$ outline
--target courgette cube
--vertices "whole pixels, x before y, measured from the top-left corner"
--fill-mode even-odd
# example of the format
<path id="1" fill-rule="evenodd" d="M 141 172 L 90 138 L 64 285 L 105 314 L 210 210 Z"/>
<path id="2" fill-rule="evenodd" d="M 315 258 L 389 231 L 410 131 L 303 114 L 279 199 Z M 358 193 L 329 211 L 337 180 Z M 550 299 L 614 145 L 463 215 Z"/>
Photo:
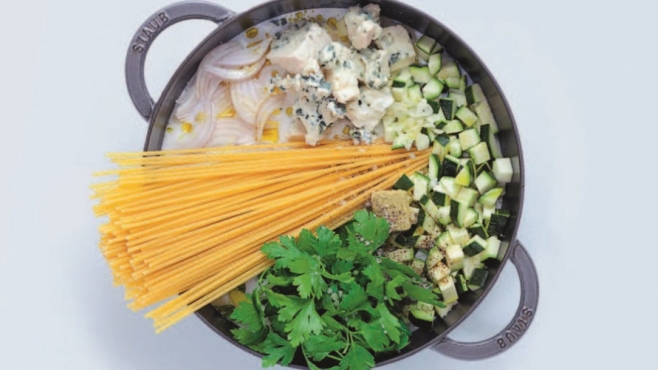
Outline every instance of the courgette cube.
<path id="1" fill-rule="evenodd" d="M 442 169 L 443 170 L 442 174 L 443 176 L 454 177 L 458 174 L 462 166 L 462 163 L 459 158 L 451 155 L 446 155 L 444 158 Z"/>
<path id="2" fill-rule="evenodd" d="M 463 249 L 464 254 L 469 257 L 475 256 L 479 254 L 485 250 L 487 246 L 487 241 L 480 237 L 481 236 L 476 235 L 467 242 Z"/>
<path id="3" fill-rule="evenodd" d="M 477 116 L 480 123 L 480 126 L 490 124 L 493 130 L 494 134 L 498 132 L 499 130 L 498 126 L 494 118 L 493 113 L 489 104 L 486 100 L 479 102 L 472 106 L 473 111 Z"/>
<path id="4" fill-rule="evenodd" d="M 469 290 L 466 278 L 463 274 L 458 274 L 456 278 L 455 279 L 455 284 L 458 294 L 462 294 L 468 291 Z"/>
<path id="5" fill-rule="evenodd" d="M 419 172 L 415 172 L 412 176 L 412 180 L 414 184 L 413 191 L 413 199 L 418 202 L 422 197 L 427 195 L 429 187 L 430 179 L 426 176 Z"/>
<path id="6" fill-rule="evenodd" d="M 488 227 L 488 231 L 489 235 L 493 236 L 502 235 L 504 232 L 508 221 L 510 216 L 509 212 L 503 211 L 498 209 L 495 213 L 490 216 Z"/>
<path id="7" fill-rule="evenodd" d="M 423 271 L 424 273 L 425 262 L 418 259 L 414 259 L 411 263 L 410 266 L 418 275 L 422 275 Z"/>
<path id="8" fill-rule="evenodd" d="M 439 101 L 440 106 L 447 121 L 448 120 L 453 120 L 457 107 L 455 101 L 451 99 L 441 98 Z"/>
<path id="9" fill-rule="evenodd" d="M 448 247 L 454 243 L 448 231 L 441 233 L 437 239 L 436 244 L 440 251 L 446 251 Z"/>
<path id="10" fill-rule="evenodd" d="M 436 75 L 440 70 L 442 65 L 442 58 L 441 54 L 437 53 L 434 53 L 429 56 L 428 65 L 430 72 L 432 75 Z"/>
<path id="11" fill-rule="evenodd" d="M 429 252 L 427 258 L 425 262 L 425 263 L 427 270 L 431 269 L 443 260 L 444 256 L 442 252 L 440 251 L 438 247 L 434 246 Z"/>
<path id="12" fill-rule="evenodd" d="M 475 176 L 475 167 L 474 163 L 471 159 L 467 159 L 462 161 L 462 167 L 459 171 L 455 178 L 456 183 L 461 186 L 468 187 L 473 183 Z"/>
<path id="13" fill-rule="evenodd" d="M 478 103 L 482 101 L 486 101 L 486 98 L 482 89 L 480 85 L 477 83 L 466 87 L 465 91 L 465 95 L 467 100 L 468 105 L 472 105 Z"/>
<path id="14" fill-rule="evenodd" d="M 457 64 L 453 61 L 444 61 L 442 66 L 440 70 L 437 75 L 437 78 L 444 81 L 448 78 L 452 77 L 461 78 L 461 73 Z"/>
<path id="15" fill-rule="evenodd" d="M 460 245 L 454 244 L 447 247 L 445 252 L 446 258 L 446 263 L 449 268 L 453 271 L 457 271 L 463 268 L 463 263 L 465 255 Z"/>
<path id="16" fill-rule="evenodd" d="M 432 236 L 428 235 L 423 235 L 419 236 L 416 243 L 415 248 L 423 250 L 430 250 L 435 244 L 435 240 Z"/>
<path id="17" fill-rule="evenodd" d="M 493 127 L 489 124 L 480 125 L 480 140 L 487 143 L 490 152 L 491 158 L 503 158 L 502 151 L 499 142 L 495 136 Z"/>
<path id="18" fill-rule="evenodd" d="M 457 195 L 454 199 L 456 202 L 464 204 L 468 207 L 473 207 L 476 203 L 478 201 L 479 193 L 477 190 L 465 187 L 462 187 Z"/>
<path id="19" fill-rule="evenodd" d="M 497 181 L 495 177 L 491 172 L 487 171 L 483 171 L 483 172 L 479 174 L 476 178 L 474 182 L 476 187 L 480 194 L 484 194 L 497 186 Z"/>
<path id="20" fill-rule="evenodd" d="M 414 186 L 414 182 L 405 174 L 403 174 L 397 182 L 393 185 L 393 189 L 396 190 L 401 190 L 406 191 L 411 190 Z"/>
<path id="21" fill-rule="evenodd" d="M 468 282 L 468 286 L 470 290 L 477 290 L 481 288 L 485 285 L 488 274 L 489 274 L 487 270 L 479 268 L 475 268 Z"/>
<path id="22" fill-rule="evenodd" d="M 384 255 L 388 258 L 396 262 L 400 263 L 409 262 L 413 260 L 415 256 L 414 249 L 412 248 L 402 248 L 392 251 L 388 252 Z"/>
<path id="23" fill-rule="evenodd" d="M 470 237 L 467 230 L 462 228 L 457 227 L 453 225 L 448 225 L 447 229 L 450 234 L 450 236 L 454 243 L 464 246 L 468 243 Z"/>
<path id="24" fill-rule="evenodd" d="M 471 208 L 467 209 L 460 222 L 463 228 L 468 228 L 474 224 L 479 220 L 479 215 L 474 209 Z"/>
<path id="25" fill-rule="evenodd" d="M 481 142 L 468 150 L 469 155 L 473 160 L 476 165 L 479 165 L 488 162 L 491 158 L 488 146 L 485 142 Z"/>
<path id="26" fill-rule="evenodd" d="M 450 204 L 450 197 L 446 194 L 442 192 L 438 191 L 434 191 L 431 198 L 432 202 L 438 207 L 442 207 L 446 206 Z"/>
<path id="27" fill-rule="evenodd" d="M 451 268 L 440 262 L 436 264 L 430 270 L 429 268 L 427 273 L 428 277 L 432 282 L 437 283 L 446 277 L 450 276 Z"/>
<path id="28" fill-rule="evenodd" d="M 459 109 L 459 108 L 467 105 L 466 97 L 465 96 L 464 92 L 461 91 L 456 89 L 450 89 L 448 92 L 448 98 L 454 100 L 457 108 Z"/>
<path id="29" fill-rule="evenodd" d="M 457 117 L 460 121 L 464 123 L 465 126 L 470 127 L 474 126 L 478 120 L 478 118 L 476 114 L 471 111 L 468 107 L 464 106 L 460 107 L 455 113 L 455 117 Z"/>
<path id="30" fill-rule="evenodd" d="M 484 239 L 488 239 L 488 235 L 486 230 L 481 224 L 477 223 L 472 225 L 468 228 L 469 233 L 473 235 L 477 235 Z M 487 246 L 489 243 L 489 241 L 487 241 Z"/>
<path id="31" fill-rule="evenodd" d="M 450 214 L 452 222 L 458 227 L 462 228 L 462 223 L 461 221 L 469 207 L 468 204 L 460 203 L 453 199 L 451 202 L 451 214 Z"/>
<path id="32" fill-rule="evenodd" d="M 480 134 L 478 132 L 476 128 L 472 128 L 462 131 L 458 136 L 460 141 L 461 147 L 463 151 L 470 149 L 481 142 Z"/>
<path id="33" fill-rule="evenodd" d="M 498 200 L 502 194 L 504 189 L 502 188 L 494 188 L 488 191 L 479 198 L 478 203 L 479 203 L 486 207 L 491 207 L 495 206 Z"/>
<path id="34" fill-rule="evenodd" d="M 429 68 L 428 66 L 410 66 L 409 69 L 413 78 L 414 82 L 418 83 L 419 84 L 425 84 L 429 82 L 432 78 L 432 74 L 430 73 Z"/>
<path id="35" fill-rule="evenodd" d="M 479 259 L 483 262 L 489 259 L 498 259 L 499 249 L 500 251 L 501 241 L 495 235 L 487 239 L 487 246 L 484 252 L 482 252 Z"/>
<path id="36" fill-rule="evenodd" d="M 461 77 L 456 77 L 450 76 L 452 77 L 446 77 L 444 81 L 446 85 L 447 86 L 451 89 L 459 89 L 461 85 Z"/>
<path id="37" fill-rule="evenodd" d="M 454 302 L 450 304 L 445 304 L 444 307 L 435 306 L 435 310 L 438 316 L 443 319 L 444 318 L 448 315 L 457 304 L 458 303 Z"/>
<path id="38" fill-rule="evenodd" d="M 429 163 L 428 176 L 430 180 L 430 188 L 434 187 L 438 184 L 438 180 L 442 175 L 442 164 L 438 156 L 434 154 L 430 154 Z"/>
<path id="39" fill-rule="evenodd" d="M 445 133 L 450 134 L 457 134 L 463 131 L 464 130 L 464 126 L 462 124 L 459 120 L 451 120 L 446 122 L 442 129 Z M 460 146 L 461 148 L 461 143 Z"/>
<path id="40" fill-rule="evenodd" d="M 510 158 L 499 158 L 494 160 L 493 167 L 493 173 L 499 183 L 508 183 L 512 181 L 513 177 L 513 168 L 512 163 Z"/>
<path id="41" fill-rule="evenodd" d="M 417 302 L 416 304 L 410 307 L 409 311 L 412 316 L 417 319 L 423 321 L 429 322 L 433 322 L 435 315 L 435 310 L 433 305 L 427 303 L 421 302 Z"/>
<path id="42" fill-rule="evenodd" d="M 436 40 L 433 39 L 426 35 L 422 35 L 419 39 L 416 44 L 416 47 L 424 52 L 430 55 L 433 49 L 436 44 Z"/>
<path id="43" fill-rule="evenodd" d="M 422 89 L 423 96 L 428 102 L 439 97 L 443 91 L 445 86 L 441 81 L 435 78 L 431 78 L 425 85 Z"/>
<path id="44" fill-rule="evenodd" d="M 456 289 L 454 280 L 452 276 L 448 276 L 437 283 L 440 291 L 441 291 L 443 298 L 445 304 L 449 304 L 453 303 L 457 301 L 459 297 Z"/>
<path id="45" fill-rule="evenodd" d="M 473 273 L 473 271 L 477 268 L 481 268 L 484 266 L 481 262 L 479 256 L 474 256 L 476 257 L 465 257 L 464 262 L 464 266 L 463 270 L 465 278 L 468 280 L 470 279 Z"/>

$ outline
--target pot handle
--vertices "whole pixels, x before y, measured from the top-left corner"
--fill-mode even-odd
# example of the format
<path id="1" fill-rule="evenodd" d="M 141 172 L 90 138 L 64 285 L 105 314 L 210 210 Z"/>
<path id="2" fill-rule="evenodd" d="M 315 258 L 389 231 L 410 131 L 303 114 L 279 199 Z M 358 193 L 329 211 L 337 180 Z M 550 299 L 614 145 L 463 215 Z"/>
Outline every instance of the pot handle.
<path id="1" fill-rule="evenodd" d="M 519 275 L 521 287 L 520 304 L 512 321 L 498 334 L 486 340 L 473 343 L 458 342 L 446 337 L 432 349 L 449 357 L 464 360 L 481 360 L 498 355 L 512 347 L 527 331 L 535 316 L 539 297 L 539 288 L 537 271 L 531 259 L 523 245 L 517 241 L 511 259 L 515 266 Z"/>
<path id="2" fill-rule="evenodd" d="M 146 86 L 144 71 L 146 56 L 149 49 L 153 42 L 164 30 L 177 23 L 185 20 L 198 19 L 209 20 L 219 24 L 223 23 L 236 13 L 219 5 L 203 1 L 183 1 L 160 9 L 145 21 L 134 35 L 126 57 L 125 74 L 128 91 L 133 103 L 140 114 L 145 120 L 149 120 L 155 104 Z"/>

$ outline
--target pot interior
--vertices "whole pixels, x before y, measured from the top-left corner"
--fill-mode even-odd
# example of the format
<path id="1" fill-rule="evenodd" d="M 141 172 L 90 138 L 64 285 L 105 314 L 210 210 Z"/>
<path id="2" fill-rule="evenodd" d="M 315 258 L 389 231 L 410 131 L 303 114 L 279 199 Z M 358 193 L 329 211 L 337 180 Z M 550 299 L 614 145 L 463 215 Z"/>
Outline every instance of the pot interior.
<path id="1" fill-rule="evenodd" d="M 512 213 L 501 247 L 502 261 L 486 261 L 490 273 L 484 289 L 461 295 L 459 303 L 445 319 L 436 319 L 431 328 L 417 330 L 413 333 L 410 345 L 400 352 L 381 355 L 376 358 L 378 365 L 383 365 L 406 357 L 437 342 L 469 315 L 491 289 L 512 251 L 509 247 L 515 239 L 520 218 L 523 195 L 523 164 L 520 141 L 514 119 L 502 92 L 487 68 L 472 50 L 457 36 L 440 22 L 421 11 L 396 1 L 386 1 L 312 0 L 308 1 L 294 0 L 275 0 L 258 6 L 231 19 L 208 36 L 186 59 L 172 78 L 155 107 L 144 149 L 148 151 L 160 149 L 168 120 L 173 110 L 176 100 L 194 74 L 200 62 L 207 53 L 218 45 L 229 41 L 252 26 L 287 13 L 320 8 L 346 8 L 351 6 L 378 3 L 382 9 L 381 16 L 383 26 L 400 23 L 437 40 L 468 74 L 473 81 L 479 83 L 488 99 L 500 130 L 498 135 L 504 156 L 512 159 L 515 172 L 513 182 L 508 184 L 502 206 Z M 227 320 L 212 306 L 206 306 L 197 313 L 213 330 L 238 346 L 256 355 L 262 356 L 234 341 L 230 332 L 235 326 Z M 297 358 L 292 365 L 305 368 L 305 360 Z"/>

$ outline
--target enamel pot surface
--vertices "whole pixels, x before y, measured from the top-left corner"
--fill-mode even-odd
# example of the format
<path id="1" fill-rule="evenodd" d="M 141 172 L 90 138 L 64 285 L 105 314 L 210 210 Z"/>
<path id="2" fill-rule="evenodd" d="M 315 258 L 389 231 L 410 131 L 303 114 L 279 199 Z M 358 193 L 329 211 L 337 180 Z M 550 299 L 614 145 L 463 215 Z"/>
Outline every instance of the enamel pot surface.
<path id="1" fill-rule="evenodd" d="M 131 98 L 140 115 L 148 122 L 149 128 L 144 151 L 160 150 L 168 120 L 174 108 L 176 100 L 194 74 L 203 57 L 215 47 L 230 40 L 251 27 L 280 15 L 305 10 L 323 8 L 342 8 L 373 3 L 381 5 L 382 25 L 401 23 L 435 39 L 444 46 L 447 53 L 457 60 L 473 81 L 479 83 L 488 99 L 500 129 L 499 137 L 504 156 L 513 159 L 514 179 L 507 187 L 502 206 L 511 212 L 512 216 L 505 232 L 501 249 L 501 261 L 487 262 L 490 273 L 484 289 L 461 296 L 459 303 L 444 320 L 435 320 L 430 330 L 418 330 L 413 333 L 410 344 L 402 351 L 375 357 L 378 366 L 401 360 L 428 347 L 447 356 L 467 360 L 476 360 L 495 356 L 512 347 L 526 332 L 535 317 L 539 295 L 538 275 L 526 250 L 516 238 L 521 216 L 524 192 L 524 164 L 520 138 L 513 115 L 501 89 L 490 72 L 474 51 L 449 29 L 430 15 L 401 2 L 390 0 L 357 1 L 351 0 L 274 0 L 262 4 L 242 13 L 237 13 L 217 4 L 195 1 L 175 3 L 156 12 L 140 27 L 130 44 L 126 61 L 126 80 Z M 147 90 L 144 75 L 144 64 L 149 47 L 160 33 L 171 25 L 188 19 L 203 19 L 217 23 L 218 27 L 191 52 L 172 77 L 158 101 L 154 101 Z M 486 340 L 473 343 L 463 343 L 449 339 L 449 332 L 473 312 L 491 290 L 507 262 L 512 262 L 516 267 L 520 279 L 521 291 L 520 303 L 513 319 L 500 333 Z M 236 327 L 210 305 L 197 312 L 197 316 L 217 333 L 237 346 L 257 356 L 261 355 L 239 344 L 232 336 L 230 330 Z M 306 368 L 304 359 L 295 359 L 291 367 Z"/>

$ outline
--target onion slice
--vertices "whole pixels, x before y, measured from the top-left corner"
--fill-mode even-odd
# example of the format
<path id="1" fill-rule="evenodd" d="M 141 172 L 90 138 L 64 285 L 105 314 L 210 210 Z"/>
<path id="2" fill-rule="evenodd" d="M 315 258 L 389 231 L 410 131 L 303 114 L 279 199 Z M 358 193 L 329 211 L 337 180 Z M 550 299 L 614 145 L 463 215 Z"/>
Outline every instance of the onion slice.
<path id="1" fill-rule="evenodd" d="M 221 58 L 218 58 L 214 64 L 221 67 L 232 68 L 240 67 L 253 64 L 262 59 L 269 49 L 272 39 L 268 37 L 257 44 L 250 47 L 244 46 L 237 50 Z"/>
<path id="2" fill-rule="evenodd" d="M 243 81 L 251 78 L 257 74 L 265 64 L 266 60 L 267 59 L 263 58 L 256 62 L 256 63 L 238 68 L 227 68 L 219 66 L 210 66 L 206 68 L 207 72 L 212 74 L 226 81 Z"/>
<path id="3" fill-rule="evenodd" d="M 223 118 L 217 119 L 214 129 L 211 135 L 210 140 L 206 143 L 206 147 L 211 147 L 231 145 L 244 145 L 256 143 L 255 136 L 255 127 L 243 121 L 239 118 L 235 117 L 236 118 Z"/>
<path id="4" fill-rule="evenodd" d="M 261 140 L 265 125 L 272 115 L 282 110 L 282 106 L 286 98 L 286 94 L 274 94 L 276 95 L 271 95 L 260 104 L 257 115 L 256 137 L 259 142 Z"/>
<path id="5" fill-rule="evenodd" d="M 181 121 L 172 117 L 169 122 L 162 146 L 164 150 L 192 149 L 205 146 L 211 137 L 215 127 L 215 120 L 211 119 L 213 109 L 208 103 L 202 111 L 206 115 L 202 120 L 196 121 Z"/>
<path id="6" fill-rule="evenodd" d="M 231 96 L 237 115 L 246 122 L 252 125 L 256 125 L 256 116 L 258 112 L 258 108 L 269 93 L 265 86 L 261 85 L 260 80 L 256 79 L 251 79 L 246 81 L 231 83 L 230 92 L 231 90 Z"/>

